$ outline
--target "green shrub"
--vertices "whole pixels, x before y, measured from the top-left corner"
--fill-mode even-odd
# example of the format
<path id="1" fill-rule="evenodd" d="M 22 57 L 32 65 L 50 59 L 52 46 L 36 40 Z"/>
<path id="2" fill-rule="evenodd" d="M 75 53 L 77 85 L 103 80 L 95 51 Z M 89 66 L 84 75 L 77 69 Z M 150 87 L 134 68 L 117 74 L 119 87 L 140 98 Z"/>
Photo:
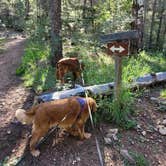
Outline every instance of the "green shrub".
<path id="1" fill-rule="evenodd" d="M 98 96 L 96 99 L 98 107 L 96 114 L 94 114 L 93 119 L 95 123 L 100 123 L 98 122 L 104 121 L 111 122 L 112 118 L 111 109 L 112 98 L 110 97 L 106 97 L 102 98 L 102 96 Z"/>
<path id="2" fill-rule="evenodd" d="M 29 41 L 25 50 L 24 56 L 23 56 L 21 65 L 20 66 L 16 71 L 16 74 L 21 75 L 24 81 L 25 86 L 30 86 L 32 87 L 38 92 L 50 89 L 52 89 L 55 85 L 56 80 L 55 79 L 55 69 L 52 67 L 51 66 L 49 62 L 49 49 L 48 47 L 44 45 L 40 45 L 39 43 L 35 42 Z"/>
<path id="3" fill-rule="evenodd" d="M 131 82 L 135 80 L 137 78 L 146 74 L 155 72 L 166 71 L 166 63 L 165 56 L 161 53 L 155 53 L 151 54 L 144 51 L 140 53 L 139 54 L 136 58 L 136 56 L 133 56 L 129 58 L 123 58 L 123 80 L 126 82 Z"/>
<path id="4" fill-rule="evenodd" d="M 136 124 L 136 122 L 132 120 L 129 120 L 129 115 L 132 113 L 133 109 L 132 110 L 133 106 L 134 98 L 132 93 L 128 90 L 123 88 L 122 92 L 121 93 L 119 102 L 118 102 L 110 97 L 106 97 L 102 99 L 101 97 L 99 98 L 97 98 L 97 103 L 99 107 L 97 112 L 94 118 L 94 121 L 97 122 L 103 120 L 103 121 L 112 122 L 126 129 L 128 129 L 133 128 Z"/>
<path id="5" fill-rule="evenodd" d="M 114 121 L 118 124 L 123 126 L 127 124 L 126 122 L 128 121 L 128 115 L 131 113 L 134 100 L 132 93 L 127 89 L 122 89 L 120 96 L 119 101 L 118 101 L 114 99 L 112 103 L 112 116 Z"/>

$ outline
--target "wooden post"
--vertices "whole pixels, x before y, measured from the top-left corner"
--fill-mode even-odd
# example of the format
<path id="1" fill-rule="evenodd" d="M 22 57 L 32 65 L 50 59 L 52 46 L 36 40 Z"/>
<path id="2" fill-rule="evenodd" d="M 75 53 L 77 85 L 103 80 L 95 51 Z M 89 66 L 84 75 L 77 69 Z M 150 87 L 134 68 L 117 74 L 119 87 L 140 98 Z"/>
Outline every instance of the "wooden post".
<path id="1" fill-rule="evenodd" d="M 115 60 L 115 79 L 114 94 L 115 100 L 119 101 L 120 94 L 121 90 L 122 76 L 122 57 L 117 55 L 114 56 Z"/>
<path id="2" fill-rule="evenodd" d="M 130 50 L 129 49 L 131 40 L 134 40 L 139 39 L 139 32 L 137 31 L 128 31 L 124 32 L 120 32 L 106 35 L 104 35 L 100 37 L 101 43 L 106 44 L 107 42 L 107 54 L 112 56 L 113 54 L 115 61 L 115 80 L 114 93 L 114 97 L 116 101 L 117 99 L 119 103 L 120 101 L 121 90 L 122 78 L 122 57 L 128 55 Z"/>

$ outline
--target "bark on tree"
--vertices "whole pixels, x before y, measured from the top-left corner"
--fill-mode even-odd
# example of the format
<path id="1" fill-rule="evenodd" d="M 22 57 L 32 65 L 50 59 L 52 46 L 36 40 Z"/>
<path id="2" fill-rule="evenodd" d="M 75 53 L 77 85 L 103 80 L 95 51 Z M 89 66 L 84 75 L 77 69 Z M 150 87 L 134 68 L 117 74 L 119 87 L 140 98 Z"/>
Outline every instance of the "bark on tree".
<path id="1" fill-rule="evenodd" d="M 62 54 L 62 44 L 61 29 L 62 25 L 60 24 L 62 24 L 61 19 L 61 0 L 50 0 L 50 6 L 49 4 L 50 10 L 50 15 L 51 31 L 51 56 L 52 60 L 51 61 L 53 66 L 55 66 L 58 61 L 63 57 Z"/>
<path id="2" fill-rule="evenodd" d="M 152 10 L 153 14 L 152 12 L 152 18 L 150 30 L 149 44 L 149 48 L 153 47 L 152 46 L 152 40 L 153 34 L 152 36 L 154 26 L 155 16 L 156 10 L 156 6 L 157 0 L 154 0 L 153 7 L 153 12 Z"/>
<path id="3" fill-rule="evenodd" d="M 165 6 L 164 4 L 165 2 L 164 1 L 166 0 L 160 1 L 162 0 L 159 1 L 160 7 L 159 11 L 160 9 L 159 14 L 159 24 L 157 34 L 156 43 L 156 47 L 159 49 L 163 49 L 159 46 L 161 46 L 160 43 L 160 36 L 162 24 L 163 19 L 163 15 Z"/>
<path id="4" fill-rule="evenodd" d="M 134 30 L 138 30 L 139 34 L 139 39 L 136 40 L 131 42 L 130 48 L 130 52 L 133 53 L 137 53 L 139 49 L 142 49 L 143 47 L 143 39 L 144 23 L 144 0 L 139 0 L 141 1 L 135 0 L 133 0 L 132 9 L 132 15 L 134 19 L 135 20 L 131 22 L 131 29 Z"/>
<path id="5" fill-rule="evenodd" d="M 30 8 L 30 4 L 29 0 L 26 0 L 25 3 L 25 19 L 28 19 L 29 17 Z"/>

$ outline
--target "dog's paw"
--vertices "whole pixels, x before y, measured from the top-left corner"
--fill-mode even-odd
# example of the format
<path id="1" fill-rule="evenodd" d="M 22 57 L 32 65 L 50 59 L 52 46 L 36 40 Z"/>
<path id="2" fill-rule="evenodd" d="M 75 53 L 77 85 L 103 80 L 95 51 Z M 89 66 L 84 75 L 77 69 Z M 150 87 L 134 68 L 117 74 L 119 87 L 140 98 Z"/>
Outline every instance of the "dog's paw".
<path id="1" fill-rule="evenodd" d="M 56 144 L 61 143 L 64 141 L 64 138 L 57 138 L 53 140 L 52 146 L 54 147 Z"/>
<path id="2" fill-rule="evenodd" d="M 57 140 L 55 139 L 53 139 L 52 147 L 56 146 L 54 145 L 57 144 Z"/>
<path id="3" fill-rule="evenodd" d="M 89 139 L 91 136 L 91 134 L 89 133 L 85 133 L 84 135 L 85 139 Z"/>
<path id="4" fill-rule="evenodd" d="M 35 150 L 31 151 L 31 153 L 34 157 L 38 157 L 40 155 L 40 151 L 38 150 Z"/>

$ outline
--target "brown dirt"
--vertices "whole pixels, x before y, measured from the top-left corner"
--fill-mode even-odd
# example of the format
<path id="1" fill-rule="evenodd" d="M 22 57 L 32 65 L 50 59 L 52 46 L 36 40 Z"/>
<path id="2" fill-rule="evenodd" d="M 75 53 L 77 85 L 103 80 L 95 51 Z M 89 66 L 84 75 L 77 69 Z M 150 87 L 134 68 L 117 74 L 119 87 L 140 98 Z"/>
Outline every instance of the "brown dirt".
<path id="1" fill-rule="evenodd" d="M 15 75 L 15 69 L 19 66 L 24 49 L 25 39 L 17 38 L 18 39 L 9 40 L 5 46 L 8 49 L 2 54 L 0 54 L 0 76 L 1 80 L 0 85 L 0 165 L 15 165 L 23 154 L 24 157 L 18 165 L 23 166 L 50 166 L 54 165 L 61 166 L 69 166 L 73 165 L 80 166 L 99 166 L 99 161 L 95 143 L 94 134 L 90 139 L 83 141 L 79 141 L 77 138 L 66 136 L 64 141 L 52 147 L 53 138 L 55 137 L 55 133 L 51 134 L 45 142 L 40 146 L 41 154 L 38 158 L 35 158 L 30 155 L 27 144 L 28 136 L 31 130 L 30 127 L 24 126 L 16 122 L 14 115 L 16 109 L 21 108 L 29 108 L 32 104 L 34 94 L 22 85 L 22 81 Z M 151 91 L 147 90 L 135 103 L 135 110 L 136 114 L 134 118 L 141 127 L 141 129 L 125 130 L 119 129 L 118 136 L 118 141 L 113 141 L 111 145 L 105 145 L 103 139 L 103 138 L 108 130 L 116 127 L 110 124 L 106 124 L 102 123 L 96 133 L 101 149 L 101 150 L 106 166 L 120 166 L 124 165 L 124 161 L 118 150 L 122 148 L 126 149 L 129 151 L 142 153 L 152 166 L 166 166 L 166 151 L 165 136 L 161 136 L 156 129 L 158 122 L 166 118 L 166 113 L 164 113 L 157 111 L 158 106 L 157 106 L 149 100 L 151 96 L 158 97 L 160 91 L 164 87 L 155 88 Z M 146 136 L 142 135 L 141 131 L 146 131 Z M 91 128 L 87 128 L 88 131 L 92 132 Z"/>
<path id="2" fill-rule="evenodd" d="M 21 129 L 23 127 L 14 123 L 14 118 L 15 110 L 22 107 L 26 108 L 32 103 L 33 95 L 31 91 L 25 88 L 22 84 L 21 80 L 15 75 L 16 69 L 19 65 L 21 61 L 21 55 L 22 57 L 24 51 L 25 39 L 20 37 L 17 38 L 13 39 L 8 39 L 6 43 L 5 44 L 5 51 L 1 54 L 0 55 L 0 79 L 1 77 L 0 86 L 0 161 L 1 161 L 6 157 L 11 155 L 12 153 L 12 149 L 14 152 L 14 148 L 17 147 L 20 142 L 20 138 L 22 133 Z"/>

